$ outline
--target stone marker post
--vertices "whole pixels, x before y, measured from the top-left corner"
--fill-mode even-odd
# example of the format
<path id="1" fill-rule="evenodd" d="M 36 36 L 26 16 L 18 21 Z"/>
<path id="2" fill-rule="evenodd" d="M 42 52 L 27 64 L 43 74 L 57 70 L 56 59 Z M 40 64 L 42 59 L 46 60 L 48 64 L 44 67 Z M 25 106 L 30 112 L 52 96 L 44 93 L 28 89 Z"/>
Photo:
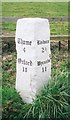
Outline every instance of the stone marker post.
<path id="1" fill-rule="evenodd" d="M 39 90 L 47 83 L 50 78 L 51 74 L 51 66 L 50 53 L 51 55 L 50 48 L 50 29 L 48 19 L 36 18 L 25 18 L 21 19 L 18 19 L 16 29 L 16 38 L 15 36 L 16 46 L 17 55 L 16 66 L 16 88 L 22 98 L 24 102 L 28 103 L 32 103 L 33 99 L 35 99 L 36 94 L 38 94 Z"/>

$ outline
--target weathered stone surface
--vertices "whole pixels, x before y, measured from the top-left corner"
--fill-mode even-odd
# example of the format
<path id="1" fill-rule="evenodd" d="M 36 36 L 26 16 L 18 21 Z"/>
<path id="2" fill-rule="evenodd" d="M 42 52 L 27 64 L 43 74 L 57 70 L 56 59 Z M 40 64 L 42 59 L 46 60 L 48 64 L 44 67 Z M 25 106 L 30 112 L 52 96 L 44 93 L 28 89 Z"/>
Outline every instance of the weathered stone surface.
<path id="1" fill-rule="evenodd" d="M 48 84 L 47 83 L 50 78 L 51 74 L 51 66 L 50 53 L 51 55 L 50 48 L 50 30 L 49 23 L 47 19 L 35 18 L 22 18 L 24 19 L 19 19 L 17 22 L 16 31 L 16 35 L 15 39 L 16 45 L 17 56 L 16 71 L 16 88 L 18 92 L 19 92 L 21 96 L 24 101 L 24 102 L 28 103 L 32 103 L 33 99 L 35 99 L 36 93 L 37 95 L 39 91 L 44 84 Z"/>

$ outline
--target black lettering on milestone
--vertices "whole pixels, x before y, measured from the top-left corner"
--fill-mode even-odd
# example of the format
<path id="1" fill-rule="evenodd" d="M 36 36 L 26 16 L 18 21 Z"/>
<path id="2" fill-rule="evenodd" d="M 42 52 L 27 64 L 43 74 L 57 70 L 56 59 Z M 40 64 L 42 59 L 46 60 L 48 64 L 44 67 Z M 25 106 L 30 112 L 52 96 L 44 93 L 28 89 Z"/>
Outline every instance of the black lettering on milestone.
<path id="1" fill-rule="evenodd" d="M 23 68 L 23 73 L 24 71 L 24 66 Z"/>
<path id="2" fill-rule="evenodd" d="M 44 53 L 44 48 L 42 46 L 42 53 Z"/>
<path id="3" fill-rule="evenodd" d="M 41 66 L 39 65 L 43 66 L 41 65 L 46 64 L 50 62 L 50 59 L 45 60 L 47 61 L 37 61 L 37 66 Z"/>
<path id="4" fill-rule="evenodd" d="M 30 46 L 32 42 L 33 41 L 30 41 Z"/>
<path id="5" fill-rule="evenodd" d="M 31 45 L 32 43 L 32 41 L 28 41 L 21 39 L 23 38 L 18 38 L 17 40 L 18 44 L 27 45 Z"/>
<path id="6" fill-rule="evenodd" d="M 23 49 L 24 52 L 26 52 L 25 46 Z"/>
<path id="7" fill-rule="evenodd" d="M 39 40 L 37 40 L 37 44 L 39 45 Z"/>
<path id="8" fill-rule="evenodd" d="M 21 61 L 21 58 L 18 58 L 18 62 L 20 65 Z"/>
<path id="9" fill-rule="evenodd" d="M 47 71 L 47 67 L 45 67 L 45 71 Z"/>
<path id="10" fill-rule="evenodd" d="M 24 61 L 24 65 L 26 65 L 26 62 L 24 58 L 23 63 Z"/>
<path id="11" fill-rule="evenodd" d="M 19 37 L 17 41 L 18 43 L 19 45 L 20 43 L 20 39 Z"/>
<path id="12" fill-rule="evenodd" d="M 32 66 L 32 61 L 30 59 L 30 66 Z"/>
<path id="13" fill-rule="evenodd" d="M 26 41 L 26 45 L 30 45 L 29 41 Z"/>
<path id="14" fill-rule="evenodd" d="M 28 61 L 25 61 L 25 65 L 28 65 Z"/>
<path id="15" fill-rule="evenodd" d="M 25 40 L 24 42 L 21 38 L 21 44 L 24 44 L 25 46 Z"/>
<path id="16" fill-rule="evenodd" d="M 27 68 L 25 68 L 25 72 L 27 72 Z"/>
<path id="17" fill-rule="evenodd" d="M 42 72 L 44 72 L 44 67 L 42 67 Z"/>
<path id="18" fill-rule="evenodd" d="M 49 43 L 49 40 L 37 40 L 37 43 L 38 45 L 45 44 Z"/>
<path id="19" fill-rule="evenodd" d="M 40 66 L 40 61 L 37 61 L 37 65 Z"/>
<path id="20" fill-rule="evenodd" d="M 23 72 L 27 72 L 27 68 L 23 67 Z"/>

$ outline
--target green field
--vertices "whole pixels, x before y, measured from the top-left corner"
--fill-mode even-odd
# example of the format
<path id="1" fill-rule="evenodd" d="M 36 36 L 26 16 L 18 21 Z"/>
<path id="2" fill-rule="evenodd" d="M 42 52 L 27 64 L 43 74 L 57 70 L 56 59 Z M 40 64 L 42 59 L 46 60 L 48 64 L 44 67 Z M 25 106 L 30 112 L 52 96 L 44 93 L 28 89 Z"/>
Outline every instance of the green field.
<path id="1" fill-rule="evenodd" d="M 7 17 L 12 17 L 10 16 L 14 17 L 18 17 L 22 18 L 27 17 L 40 17 L 44 18 L 51 17 L 56 17 L 54 18 L 59 17 L 68 16 L 68 3 L 60 2 L 48 2 L 44 3 L 43 1 L 42 3 L 40 2 L 31 3 L 33 2 L 30 3 L 20 2 L 18 3 L 3 3 L 2 6 L 2 16 Z M 50 21 L 51 35 L 64 35 L 62 34 L 67 35 L 68 33 L 68 23 L 66 22 L 53 22 L 55 21 L 51 22 Z M 10 32 L 15 32 L 16 28 L 16 23 L 14 22 L 4 22 L 3 24 L 2 22 L 3 28 L 3 32 L 8 32 L 12 33 Z"/>
<path id="2" fill-rule="evenodd" d="M 43 3 L 39 2 L 34 2 L 36 3 L 32 2 L 34 3 L 30 2 L 32 3 L 24 2 L 15 3 L 17 2 L 13 3 L 2 3 L 2 15 L 5 16 L 10 16 L 8 17 L 12 16 L 16 17 L 14 16 L 21 17 L 47 17 L 45 18 L 49 17 L 53 17 L 64 16 L 68 16 L 68 3 L 60 2 L 41 2 Z"/>

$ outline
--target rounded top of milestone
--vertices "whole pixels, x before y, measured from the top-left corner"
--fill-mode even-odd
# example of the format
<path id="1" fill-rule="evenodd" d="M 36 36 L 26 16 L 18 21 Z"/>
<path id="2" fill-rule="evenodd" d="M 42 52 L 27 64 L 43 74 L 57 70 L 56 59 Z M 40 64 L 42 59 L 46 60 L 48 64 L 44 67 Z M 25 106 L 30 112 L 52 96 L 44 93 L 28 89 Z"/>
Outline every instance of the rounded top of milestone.
<path id="1" fill-rule="evenodd" d="M 35 22 L 40 21 L 38 22 L 42 21 L 41 22 L 45 21 L 48 22 L 48 19 L 42 18 L 20 18 L 22 19 L 18 19 L 17 22 L 22 21 L 27 21 L 32 22 L 30 21 Z"/>

